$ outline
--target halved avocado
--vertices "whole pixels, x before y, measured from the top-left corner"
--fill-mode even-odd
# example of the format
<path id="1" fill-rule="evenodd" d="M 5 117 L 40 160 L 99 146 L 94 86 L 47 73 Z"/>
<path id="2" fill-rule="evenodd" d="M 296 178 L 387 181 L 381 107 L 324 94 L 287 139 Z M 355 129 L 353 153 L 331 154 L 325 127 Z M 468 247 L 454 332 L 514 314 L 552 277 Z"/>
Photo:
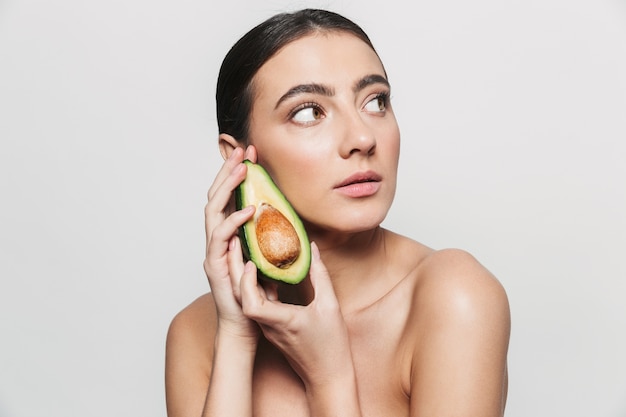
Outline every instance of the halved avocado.
<path id="1" fill-rule="evenodd" d="M 247 167 L 247 178 L 234 190 L 237 210 L 253 204 L 256 208 L 255 215 L 240 228 L 240 236 L 244 256 L 255 264 L 258 270 L 267 278 L 291 284 L 297 284 L 305 278 L 310 268 L 311 257 L 310 242 L 301 220 L 293 208 L 275 184 L 267 172 L 263 167 L 248 160 L 244 160 Z"/>

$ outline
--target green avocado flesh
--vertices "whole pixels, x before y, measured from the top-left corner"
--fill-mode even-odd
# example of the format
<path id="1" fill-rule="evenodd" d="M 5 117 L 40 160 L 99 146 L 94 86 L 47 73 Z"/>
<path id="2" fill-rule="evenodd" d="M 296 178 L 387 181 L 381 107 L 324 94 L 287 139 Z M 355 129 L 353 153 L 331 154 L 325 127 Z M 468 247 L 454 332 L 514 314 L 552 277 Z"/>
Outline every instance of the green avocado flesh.
<path id="1" fill-rule="evenodd" d="M 240 236 L 244 256 L 255 264 L 258 270 L 267 278 L 291 284 L 297 284 L 305 278 L 309 271 L 311 259 L 310 243 L 302 222 L 290 204 L 281 192 L 263 167 L 246 159 L 247 171 L 246 179 L 235 189 L 236 210 L 252 205 L 256 208 L 255 215 L 240 228 Z"/>

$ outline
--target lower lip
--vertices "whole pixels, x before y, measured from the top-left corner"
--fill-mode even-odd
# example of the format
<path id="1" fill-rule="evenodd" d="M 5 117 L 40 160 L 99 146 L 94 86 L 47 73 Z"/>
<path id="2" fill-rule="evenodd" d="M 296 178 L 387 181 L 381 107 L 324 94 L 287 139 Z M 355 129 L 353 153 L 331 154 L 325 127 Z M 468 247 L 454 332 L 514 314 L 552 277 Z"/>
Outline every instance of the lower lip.
<path id="1" fill-rule="evenodd" d="M 362 183 L 356 183 L 336 188 L 338 192 L 346 196 L 354 198 L 368 197 L 374 194 L 379 190 L 380 186 L 380 182 L 364 182 Z"/>

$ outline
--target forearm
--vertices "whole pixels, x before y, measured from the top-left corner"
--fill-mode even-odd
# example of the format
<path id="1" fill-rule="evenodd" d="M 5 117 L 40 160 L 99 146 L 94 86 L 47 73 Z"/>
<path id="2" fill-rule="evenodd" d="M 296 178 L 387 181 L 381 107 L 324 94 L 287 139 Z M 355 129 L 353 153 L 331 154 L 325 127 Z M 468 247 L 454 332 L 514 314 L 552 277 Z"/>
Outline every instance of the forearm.
<path id="1" fill-rule="evenodd" d="M 256 346 L 249 343 L 244 343 L 235 336 L 225 333 L 216 334 L 212 372 L 205 405 L 202 417 L 252 417 L 252 378 Z"/>
<path id="2" fill-rule="evenodd" d="M 316 384 L 309 384 L 306 386 L 307 392 L 307 397 L 311 414 L 311 417 L 362 417 L 358 393 L 358 388 L 355 374 L 352 367 L 348 365 L 348 369 L 338 374 L 336 378 L 326 382 L 322 381 Z"/>

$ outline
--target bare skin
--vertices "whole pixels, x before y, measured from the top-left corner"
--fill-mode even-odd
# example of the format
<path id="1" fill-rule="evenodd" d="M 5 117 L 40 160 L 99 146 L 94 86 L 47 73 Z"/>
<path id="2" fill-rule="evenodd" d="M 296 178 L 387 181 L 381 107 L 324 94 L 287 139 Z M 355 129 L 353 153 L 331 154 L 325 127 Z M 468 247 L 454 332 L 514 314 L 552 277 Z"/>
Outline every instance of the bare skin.
<path id="1" fill-rule="evenodd" d="M 390 416 L 503 416 L 507 385 L 506 360 L 510 328 L 509 308 L 505 291 L 496 279 L 470 255 L 458 249 L 437 251 L 379 227 L 393 199 L 400 137 L 390 104 L 379 100 L 379 91 L 388 89 L 379 59 L 363 42 L 347 34 L 336 33 L 305 37 L 287 46 L 261 68 L 255 79 L 256 94 L 251 119 L 251 146 L 244 149 L 232 136 L 220 135 L 220 146 L 226 161 L 210 189 L 206 210 L 207 256 L 204 264 L 211 289 L 178 314 L 172 322 L 167 341 L 166 386 L 169 417 L 188 416 Z M 230 213 L 229 206 L 234 188 L 245 178 L 244 157 L 263 164 L 304 219 L 313 244 L 313 259 L 308 280 L 295 287 L 258 283 L 254 266 L 243 261 L 236 231 L 254 212 L 254 208 Z M 339 186 L 353 172 L 376 172 L 376 187 Z M 317 91 L 281 97 L 293 86 L 312 82 L 328 87 L 322 95 Z"/>

